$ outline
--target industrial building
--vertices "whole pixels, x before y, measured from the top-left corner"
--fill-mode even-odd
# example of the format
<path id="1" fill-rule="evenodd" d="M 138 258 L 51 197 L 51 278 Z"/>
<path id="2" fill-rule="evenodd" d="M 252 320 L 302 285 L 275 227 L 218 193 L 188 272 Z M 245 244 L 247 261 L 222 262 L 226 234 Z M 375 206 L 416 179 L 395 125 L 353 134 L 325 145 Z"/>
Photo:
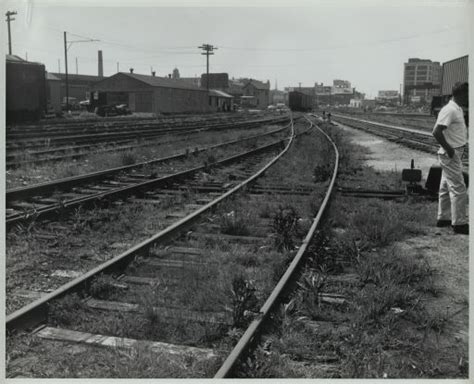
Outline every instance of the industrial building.
<path id="1" fill-rule="evenodd" d="M 106 105 L 127 104 L 132 112 L 150 112 L 158 114 L 167 113 L 201 113 L 211 111 L 210 101 L 206 90 L 201 88 L 195 87 L 186 82 L 179 79 L 166 78 L 148 75 L 120 72 L 97 83 L 92 86 L 93 96 L 90 102 L 94 105 Z"/>
<path id="2" fill-rule="evenodd" d="M 68 92 L 70 100 L 78 102 L 90 99 L 90 93 L 93 86 L 97 83 L 104 79 L 104 77 L 100 76 L 77 74 L 68 74 Z M 65 100 L 66 94 L 66 77 L 65 73 L 51 73 L 54 77 L 59 78 L 61 83 L 60 88 L 60 97 L 62 102 L 66 101 Z"/>
<path id="3" fill-rule="evenodd" d="M 6 119 L 8 123 L 39 120 L 46 113 L 47 99 L 45 68 L 44 64 L 27 61 L 16 55 L 6 55 L 6 69 L 5 76 L 6 98 Z"/>
<path id="4" fill-rule="evenodd" d="M 61 91 L 61 79 L 51 73 L 46 72 L 47 94 L 47 100 L 48 112 L 51 112 L 57 114 L 61 113 L 62 109 L 61 102 L 62 104 Z"/>
<path id="5" fill-rule="evenodd" d="M 212 111 L 218 112 L 225 111 L 225 112 L 233 110 L 233 96 L 226 93 L 220 90 L 212 89 L 209 92 L 209 105 Z"/>
<path id="6" fill-rule="evenodd" d="M 408 62 L 404 64 L 403 88 L 404 90 L 404 104 L 425 104 L 431 102 L 433 96 L 439 95 L 440 90 L 442 69 L 440 63 L 425 59 L 413 58 L 409 58 Z"/>
<path id="7" fill-rule="evenodd" d="M 255 101 L 255 107 L 261 109 L 268 107 L 270 103 L 270 84 L 268 80 L 266 83 L 254 79 L 250 79 L 245 82 L 242 88 L 243 92 L 243 96 L 253 97 Z"/>

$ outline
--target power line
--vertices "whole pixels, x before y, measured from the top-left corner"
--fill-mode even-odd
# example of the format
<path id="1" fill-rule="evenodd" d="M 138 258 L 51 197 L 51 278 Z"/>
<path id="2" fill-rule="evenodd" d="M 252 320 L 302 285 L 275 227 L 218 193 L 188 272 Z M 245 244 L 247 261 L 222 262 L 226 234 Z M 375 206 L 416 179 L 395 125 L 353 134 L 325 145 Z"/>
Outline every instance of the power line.
<path id="1" fill-rule="evenodd" d="M 369 46 L 390 43 L 397 42 L 414 39 L 426 36 L 435 34 L 446 33 L 450 31 L 460 29 L 460 27 L 455 27 L 451 28 L 446 28 L 434 30 L 432 31 L 393 38 L 380 40 L 365 42 L 354 43 L 352 42 L 336 45 L 323 47 L 307 48 L 271 48 L 249 47 L 241 47 L 221 46 L 222 49 L 228 50 L 249 51 L 272 52 L 309 52 L 329 50 L 340 49 L 345 49 L 349 47 L 365 46 Z"/>

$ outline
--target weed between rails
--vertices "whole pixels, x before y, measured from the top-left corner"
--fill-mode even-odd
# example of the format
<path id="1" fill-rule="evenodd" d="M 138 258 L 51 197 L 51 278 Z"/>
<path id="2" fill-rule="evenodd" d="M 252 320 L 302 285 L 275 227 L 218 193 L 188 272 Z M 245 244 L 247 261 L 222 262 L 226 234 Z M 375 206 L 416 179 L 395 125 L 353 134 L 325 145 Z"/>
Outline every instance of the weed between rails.
<path id="1" fill-rule="evenodd" d="M 316 235 L 307 252 L 308 263 L 299 280 L 295 294 L 274 319 L 274 331 L 267 340 L 241 367 L 239 377 L 343 377 L 360 378 L 395 377 L 399 378 L 432 377 L 465 377 L 467 364 L 460 359 L 459 368 L 451 364 L 453 359 L 440 354 L 438 341 L 453 314 L 434 315 L 425 307 L 426 295 L 437 296 L 440 292 L 436 285 L 436 272 L 423 257 L 408 257 L 401 247 L 393 244 L 408 237 L 425 233 L 423 227 L 426 223 L 426 204 L 414 201 L 397 202 L 334 197 L 325 230 Z M 327 131 L 339 147 L 342 179 L 363 183 L 368 180 L 371 188 L 380 184 L 392 188 L 401 184 L 393 173 L 374 173 L 353 156 L 357 152 L 337 128 L 331 126 Z M 337 371 L 316 371 L 312 368 L 320 366 L 316 356 L 335 354 Z M 320 292 L 341 293 L 346 300 L 345 305 L 323 304 L 320 299 Z M 341 285 L 330 280 L 328 275 L 355 274 L 354 282 Z M 314 168 L 314 177 L 327 178 L 323 168 Z M 311 321 L 317 321 L 317 332 L 312 331 Z M 306 360 L 305 368 L 300 369 L 299 360 Z M 332 322 L 328 331 L 323 327 L 326 321 Z"/>

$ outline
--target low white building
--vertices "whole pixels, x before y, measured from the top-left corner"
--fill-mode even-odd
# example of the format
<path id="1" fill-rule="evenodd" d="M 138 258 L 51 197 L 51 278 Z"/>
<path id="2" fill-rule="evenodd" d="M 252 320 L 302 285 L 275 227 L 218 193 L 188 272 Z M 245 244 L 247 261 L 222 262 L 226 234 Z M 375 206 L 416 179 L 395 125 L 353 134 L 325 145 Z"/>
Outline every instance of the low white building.
<path id="1" fill-rule="evenodd" d="M 362 100 L 360 99 L 350 99 L 349 107 L 356 108 L 361 108 L 362 106 Z"/>

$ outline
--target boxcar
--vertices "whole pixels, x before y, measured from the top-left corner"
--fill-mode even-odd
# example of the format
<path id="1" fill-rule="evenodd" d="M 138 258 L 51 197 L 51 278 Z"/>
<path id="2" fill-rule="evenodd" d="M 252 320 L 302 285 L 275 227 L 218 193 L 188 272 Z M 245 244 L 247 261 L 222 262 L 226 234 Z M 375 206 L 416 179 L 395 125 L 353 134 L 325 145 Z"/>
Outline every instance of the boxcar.
<path id="1" fill-rule="evenodd" d="M 432 97 L 431 110 L 432 115 L 436 116 L 444 105 L 448 102 L 451 96 L 453 87 L 458 83 L 469 82 L 468 55 L 467 55 L 445 62 L 442 67 L 442 77 L 440 91 L 440 95 Z M 465 114 L 468 121 L 468 111 L 466 108 Z"/>
<path id="2" fill-rule="evenodd" d="M 41 64 L 25 61 L 15 56 L 8 56 L 6 64 L 6 118 L 7 122 L 37 121 L 44 114 L 47 101 L 45 66 Z"/>
<path id="3" fill-rule="evenodd" d="M 289 108 L 293 111 L 295 111 L 306 112 L 311 110 L 313 106 L 313 97 L 304 93 L 296 91 L 290 91 L 289 94 Z"/>

